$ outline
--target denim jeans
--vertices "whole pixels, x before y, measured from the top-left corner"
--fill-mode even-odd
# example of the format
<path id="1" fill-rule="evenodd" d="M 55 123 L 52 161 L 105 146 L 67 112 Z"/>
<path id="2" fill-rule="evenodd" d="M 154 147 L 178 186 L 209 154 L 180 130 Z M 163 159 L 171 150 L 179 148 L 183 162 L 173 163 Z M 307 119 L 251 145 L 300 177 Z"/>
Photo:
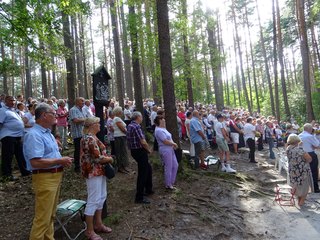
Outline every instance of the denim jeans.
<path id="1" fill-rule="evenodd" d="M 267 140 L 269 147 L 269 158 L 271 159 L 275 159 L 275 155 L 273 151 L 274 143 L 274 139 L 272 138 L 267 138 Z"/>

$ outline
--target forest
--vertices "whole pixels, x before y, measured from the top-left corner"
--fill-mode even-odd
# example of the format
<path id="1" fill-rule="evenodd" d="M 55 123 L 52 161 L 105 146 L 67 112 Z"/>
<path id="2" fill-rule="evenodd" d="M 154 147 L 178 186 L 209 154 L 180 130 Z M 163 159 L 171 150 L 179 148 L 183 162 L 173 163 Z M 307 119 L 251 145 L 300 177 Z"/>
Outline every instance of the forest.
<path id="1" fill-rule="evenodd" d="M 142 109 L 142 99 L 153 98 L 156 103 L 164 102 L 166 108 L 175 107 L 175 101 L 188 101 L 189 107 L 198 102 L 205 104 L 215 104 L 219 110 L 226 106 L 243 108 L 266 115 L 273 115 L 279 120 L 289 120 L 292 116 L 300 122 L 310 121 L 320 119 L 320 80 L 319 19 L 320 0 L 223 0 L 219 1 L 203 0 L 30 0 L 6 0 L 0 2 L 0 93 L 15 95 L 22 94 L 26 97 L 47 98 L 51 96 L 68 99 L 71 106 L 76 96 L 92 98 L 92 74 L 99 65 L 104 65 L 112 78 L 110 86 L 111 97 L 118 100 L 126 98 L 136 101 L 137 109 Z"/>

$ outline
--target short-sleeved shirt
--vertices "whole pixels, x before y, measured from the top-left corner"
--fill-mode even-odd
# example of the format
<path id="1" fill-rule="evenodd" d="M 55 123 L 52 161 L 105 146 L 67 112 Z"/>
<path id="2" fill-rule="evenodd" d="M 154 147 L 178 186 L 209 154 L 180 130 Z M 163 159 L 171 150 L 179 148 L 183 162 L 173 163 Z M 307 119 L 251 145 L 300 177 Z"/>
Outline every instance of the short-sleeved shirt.
<path id="1" fill-rule="evenodd" d="M 29 126 L 34 126 L 35 124 L 35 116 L 33 115 L 29 112 L 28 112 L 24 115 L 24 119 L 25 117 L 28 121 L 27 123 Z M 25 128 L 25 132 L 28 132 L 30 129 L 30 127 L 29 128 Z"/>
<path id="2" fill-rule="evenodd" d="M 223 132 L 222 134 L 222 129 L 225 129 L 226 130 L 224 123 L 222 122 L 217 121 L 214 126 L 215 131 L 216 133 L 216 137 L 222 139 L 224 139 Z"/>
<path id="3" fill-rule="evenodd" d="M 131 112 L 129 109 L 124 109 L 124 112 L 125 120 L 130 120 L 131 118 L 132 113 Z"/>
<path id="4" fill-rule="evenodd" d="M 111 127 L 113 128 L 113 120 L 112 118 L 108 118 L 107 123 L 106 121 L 107 133 L 107 137 L 109 141 L 114 141 L 114 131 L 112 130 L 111 132 Z"/>
<path id="5" fill-rule="evenodd" d="M 141 139 L 145 139 L 145 137 L 143 133 L 140 125 L 134 121 L 133 121 L 128 125 L 127 130 L 127 135 L 126 133 L 127 138 L 127 141 L 128 147 L 130 150 L 134 149 L 138 149 L 142 148 Z"/>
<path id="6" fill-rule="evenodd" d="M 303 150 L 306 152 L 314 152 L 314 148 L 320 146 L 320 143 L 316 137 L 308 132 L 304 131 L 299 135 L 299 136 L 302 142 Z"/>
<path id="7" fill-rule="evenodd" d="M 126 127 L 126 125 L 121 118 L 117 117 L 114 117 L 113 122 L 114 133 L 114 137 L 122 137 L 127 135 L 120 130 L 120 129 L 117 125 L 117 123 L 120 123 L 125 129 Z"/>
<path id="8" fill-rule="evenodd" d="M 155 129 L 155 137 L 156 137 L 160 150 L 161 148 L 166 149 L 172 149 L 172 146 L 164 144 L 164 141 L 167 140 L 172 141 L 172 137 L 171 133 L 166 130 L 168 129 L 157 127 Z"/>
<path id="9" fill-rule="evenodd" d="M 198 142 L 199 142 L 203 141 L 202 137 L 199 135 L 198 131 L 200 131 L 204 132 L 203 128 L 198 118 L 193 117 L 190 122 L 190 134 L 191 142 L 194 144 Z"/>
<path id="10" fill-rule="evenodd" d="M 78 118 L 76 119 L 86 118 L 86 117 L 82 111 L 81 109 L 76 106 L 74 106 L 70 109 L 69 113 L 69 117 L 71 128 L 71 134 L 72 138 L 81 138 L 83 135 L 83 129 L 84 123 L 75 123 L 71 120 Z"/>
<path id="11" fill-rule="evenodd" d="M 57 126 L 64 126 L 64 127 L 68 126 L 67 117 L 66 115 L 68 111 L 67 110 L 65 107 L 60 107 L 56 110 L 57 118 Z"/>
<path id="12" fill-rule="evenodd" d="M 24 134 L 24 124 L 22 119 L 19 115 L 15 110 L 15 109 L 5 106 L 0 109 L 0 140 L 5 137 L 22 137 Z"/>
<path id="13" fill-rule="evenodd" d="M 25 136 L 23 146 L 23 151 L 27 166 L 27 170 L 31 171 L 36 169 L 31 166 L 31 160 L 35 158 L 61 158 L 61 154 L 60 154 L 58 145 L 54 137 L 51 133 L 51 129 L 47 129 L 43 127 L 36 123 Z M 47 169 L 60 167 L 62 165 L 55 165 Z"/>
<path id="14" fill-rule="evenodd" d="M 244 138 L 246 142 L 247 139 L 251 139 L 250 138 L 254 140 L 255 138 L 255 131 L 256 129 L 254 125 L 250 123 L 246 123 L 244 126 L 243 130 L 244 134 Z"/>

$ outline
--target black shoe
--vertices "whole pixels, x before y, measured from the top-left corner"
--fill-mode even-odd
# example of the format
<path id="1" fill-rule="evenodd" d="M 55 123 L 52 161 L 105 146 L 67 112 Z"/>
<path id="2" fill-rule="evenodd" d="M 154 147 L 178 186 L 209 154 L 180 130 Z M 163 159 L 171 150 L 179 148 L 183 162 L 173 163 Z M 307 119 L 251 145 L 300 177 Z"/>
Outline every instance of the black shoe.
<path id="1" fill-rule="evenodd" d="M 317 189 L 313 192 L 317 193 L 320 193 L 320 189 Z"/>
<path id="2" fill-rule="evenodd" d="M 5 176 L 3 177 L 4 181 L 10 181 L 11 182 L 19 180 L 18 179 L 18 178 L 12 175 L 10 176 Z"/>
<path id="3" fill-rule="evenodd" d="M 75 173 L 80 173 L 81 172 L 80 168 L 76 168 L 74 169 Z"/>
<path id="4" fill-rule="evenodd" d="M 145 191 L 144 196 L 150 196 L 154 194 L 155 192 L 151 190 L 151 191 L 146 192 Z"/>
<path id="5" fill-rule="evenodd" d="M 135 200 L 135 203 L 138 204 L 150 204 L 150 201 L 148 199 L 144 198 L 141 200 Z"/>
<path id="6" fill-rule="evenodd" d="M 29 176 L 33 173 L 31 172 L 26 172 L 21 175 L 23 177 Z"/>
<path id="7" fill-rule="evenodd" d="M 251 163 L 259 163 L 256 161 L 248 161 Z"/>

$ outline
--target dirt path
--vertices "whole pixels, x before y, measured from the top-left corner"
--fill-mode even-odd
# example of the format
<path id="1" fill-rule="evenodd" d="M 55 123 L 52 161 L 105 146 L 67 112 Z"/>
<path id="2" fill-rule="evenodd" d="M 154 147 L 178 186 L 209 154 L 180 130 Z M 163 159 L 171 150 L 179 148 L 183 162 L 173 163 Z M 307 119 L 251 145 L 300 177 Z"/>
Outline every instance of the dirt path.
<path id="1" fill-rule="evenodd" d="M 168 192 L 163 187 L 163 180 L 161 167 L 157 157 L 152 157 L 154 168 L 154 189 L 156 193 L 151 198 L 152 203 L 148 206 L 133 204 L 135 189 L 136 174 L 125 175 L 119 174 L 108 185 L 108 204 L 109 216 L 106 221 L 113 229 L 113 233 L 103 236 L 109 240 L 136 239 L 150 240 L 163 239 L 203 240 L 212 239 L 319 239 L 320 227 L 320 218 L 319 209 L 320 205 L 319 194 L 310 194 L 304 208 L 300 209 L 293 207 L 281 207 L 273 201 L 274 197 L 273 189 L 276 183 L 285 182 L 285 178 L 277 173 L 272 165 L 268 164 L 263 154 L 257 153 L 259 164 L 253 166 L 246 161 L 247 155 L 233 156 L 233 166 L 239 171 L 235 176 L 218 172 L 215 166 L 206 171 L 200 170 L 194 171 L 184 165 L 184 172 L 178 176 L 178 190 L 174 192 Z M 27 240 L 30 229 L 33 213 L 34 201 L 31 186 L 31 179 L 27 178 L 14 183 L 0 184 L 0 240 Z M 61 201 L 69 198 L 86 199 L 85 183 L 82 177 L 66 170 L 62 188 Z M 66 239 L 63 234 L 58 233 L 55 239 Z M 136 170 L 136 163 L 131 160 L 131 169 Z M 75 232 L 79 226 L 73 222 L 72 228 Z"/>

